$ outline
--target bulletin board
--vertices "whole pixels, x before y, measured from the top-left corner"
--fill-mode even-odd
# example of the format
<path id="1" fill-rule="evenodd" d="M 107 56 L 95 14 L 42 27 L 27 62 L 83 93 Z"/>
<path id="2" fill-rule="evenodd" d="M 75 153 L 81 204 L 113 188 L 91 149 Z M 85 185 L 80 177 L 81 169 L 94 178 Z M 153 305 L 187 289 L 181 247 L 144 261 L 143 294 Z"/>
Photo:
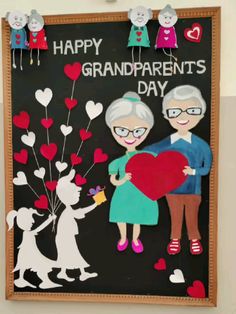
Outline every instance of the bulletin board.
<path id="1" fill-rule="evenodd" d="M 75 221 L 80 233 L 75 238 L 81 254 L 90 266 L 89 271 L 97 273 L 97 277 L 82 281 L 79 269 L 69 269 L 66 274 L 75 280 L 71 282 L 58 279 L 59 268 L 53 269 L 48 275 L 51 281 L 59 285 L 53 288 L 40 288 L 40 280 L 33 268 L 25 270 L 24 277 L 33 286 L 19 287 L 13 283 L 19 276 L 19 268 L 14 270 L 20 250 L 23 245 L 23 230 L 16 224 L 9 232 L 6 224 L 6 297 L 12 300 L 34 300 L 147 303 L 206 306 L 216 306 L 217 276 L 217 182 L 219 115 L 220 13 L 220 8 L 176 9 L 179 19 L 175 27 L 178 39 L 178 48 L 174 53 L 178 60 L 173 74 L 170 70 L 169 58 L 153 48 L 158 26 L 157 17 L 159 11 L 153 11 L 153 19 L 147 23 L 151 47 L 142 51 L 142 60 L 132 73 L 131 50 L 126 46 L 131 25 L 125 12 L 44 16 L 49 50 L 40 53 L 40 66 L 29 64 L 29 52 L 23 54 L 23 71 L 12 69 L 11 51 L 9 47 L 10 31 L 8 23 L 2 18 L 4 98 L 6 213 L 23 207 L 36 209 L 41 216 L 35 215 L 32 230 L 44 223 L 50 212 L 42 204 L 56 201 L 55 186 L 45 187 L 45 181 L 56 181 L 62 174 L 63 162 L 69 166 L 65 173 L 72 167 L 76 170 L 78 185 L 82 185 L 79 207 L 85 207 L 93 204 L 92 197 L 88 195 L 91 188 L 99 185 L 104 190 L 107 200 L 82 219 Z M 141 238 L 145 248 L 143 254 L 136 254 L 130 249 L 120 253 L 116 249 L 119 234 L 116 224 L 109 222 L 110 203 L 114 192 L 108 173 L 108 163 L 124 154 L 124 149 L 115 142 L 105 122 L 105 112 L 110 103 L 128 91 L 136 92 L 152 111 L 155 118 L 155 124 L 141 148 L 159 141 L 171 134 L 173 130 L 162 114 L 162 100 L 164 95 L 173 88 L 185 84 L 194 85 L 200 90 L 207 105 L 205 116 L 193 132 L 209 144 L 213 154 L 213 164 L 209 175 L 202 178 L 202 200 L 199 213 L 199 227 L 202 237 L 203 253 L 198 256 L 190 256 L 186 227 L 182 229 L 181 254 L 169 256 L 166 249 L 170 236 L 170 214 L 165 196 L 158 200 L 159 210 L 159 221 L 157 226 L 142 226 Z M 50 261 L 57 261 L 57 248 L 55 240 L 59 219 L 65 209 L 61 205 L 57 211 L 55 221 L 32 238 L 40 253 Z M 194 23 L 199 23 L 202 28 L 201 41 L 197 43 L 185 40 L 184 31 L 191 28 Z M 13 181 L 21 171 L 27 176 L 27 185 L 14 185 Z M 176 269 L 180 269 L 184 278 L 176 284 L 169 279 Z M 89 112 L 88 107 L 98 105 L 95 112 Z M 132 227 L 128 225 L 128 238 L 132 233 Z M 46 168 L 46 174 L 42 174 L 40 167 Z M 158 262 L 166 264 L 158 269 Z M 30 132 L 35 133 L 36 139 L 32 138 Z M 70 230 L 64 230 L 65 237 Z M 194 289 L 199 291 L 194 295 Z"/>

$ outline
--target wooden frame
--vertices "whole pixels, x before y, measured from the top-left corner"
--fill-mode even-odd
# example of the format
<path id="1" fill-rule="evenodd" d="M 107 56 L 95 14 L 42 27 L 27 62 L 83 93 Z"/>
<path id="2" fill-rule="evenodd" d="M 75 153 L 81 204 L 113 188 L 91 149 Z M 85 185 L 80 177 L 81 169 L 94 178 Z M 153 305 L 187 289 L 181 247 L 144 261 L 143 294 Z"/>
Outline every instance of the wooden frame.
<path id="1" fill-rule="evenodd" d="M 219 114 L 219 91 L 220 57 L 219 52 L 220 42 L 220 8 L 207 8 L 181 9 L 177 10 L 179 18 L 191 18 L 212 17 L 212 93 L 211 97 L 212 101 L 211 110 L 211 138 L 210 142 L 214 157 L 214 163 L 211 171 L 210 180 L 209 235 L 209 297 L 206 299 L 200 299 L 185 297 L 151 296 L 122 295 L 104 294 L 86 294 L 52 293 L 36 293 L 14 292 L 14 275 L 11 271 L 14 264 L 14 236 L 13 231 L 6 233 L 6 298 L 12 300 L 40 300 L 63 301 L 108 302 L 142 303 L 155 304 L 187 305 L 198 306 L 216 306 L 217 286 L 217 263 L 216 259 L 217 255 L 217 185 L 218 177 L 217 173 L 218 157 L 218 136 Z M 4 93 L 4 120 L 5 128 L 4 132 L 5 146 L 5 185 L 6 213 L 13 209 L 13 186 L 12 181 L 13 177 L 12 150 L 12 116 L 11 105 L 12 101 L 11 94 L 11 58 L 9 46 L 10 30 L 8 23 L 2 18 L 3 46 L 3 71 L 4 85 L 3 89 Z M 127 12 L 118 12 L 116 13 L 110 13 L 71 15 L 65 15 L 45 16 L 46 25 L 60 24 L 89 23 L 120 21 L 127 21 Z M 157 19 L 158 11 L 154 11 L 154 19 Z"/>

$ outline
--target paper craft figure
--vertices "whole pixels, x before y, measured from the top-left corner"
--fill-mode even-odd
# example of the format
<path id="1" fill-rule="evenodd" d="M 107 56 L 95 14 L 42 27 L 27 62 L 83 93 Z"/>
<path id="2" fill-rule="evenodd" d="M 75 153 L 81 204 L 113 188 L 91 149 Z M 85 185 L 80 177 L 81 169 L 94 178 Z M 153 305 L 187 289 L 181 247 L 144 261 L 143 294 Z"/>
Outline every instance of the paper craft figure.
<path id="1" fill-rule="evenodd" d="M 142 47 L 150 48 L 150 42 L 148 34 L 147 26 L 146 25 L 151 18 L 152 20 L 152 10 L 146 8 L 142 6 L 138 6 L 138 7 L 129 10 L 128 14 L 128 18 L 130 19 L 133 25 L 132 25 L 128 41 L 128 47 L 132 47 L 132 62 L 134 65 L 134 47 L 139 47 L 139 55 L 138 62 L 141 62 L 141 51 Z"/>
<path id="2" fill-rule="evenodd" d="M 120 234 L 120 239 L 117 244 L 117 251 L 125 251 L 128 246 L 127 231 L 127 223 L 133 225 L 132 249 L 136 253 L 142 253 L 144 249 L 141 241 L 139 238 L 141 229 L 139 225 L 156 225 L 158 221 L 158 206 L 156 201 L 153 201 L 136 188 L 130 181 L 132 174 L 125 171 L 126 165 L 130 158 L 137 154 L 143 152 L 135 150 L 146 138 L 154 123 L 154 118 L 152 113 L 148 106 L 142 102 L 138 94 L 134 92 L 126 92 L 122 98 L 117 99 L 111 103 L 106 112 L 106 123 L 110 129 L 115 140 L 126 149 L 125 155 L 111 162 L 109 166 L 110 181 L 116 188 L 111 201 L 110 214 L 109 221 L 117 224 Z"/>
<path id="3" fill-rule="evenodd" d="M 29 45 L 30 51 L 30 63 L 32 66 L 33 62 L 33 49 L 37 49 L 37 64 L 39 67 L 40 63 L 40 59 L 39 56 L 40 54 L 40 50 L 48 50 L 48 47 L 47 40 L 44 28 L 44 21 L 43 17 L 35 10 L 33 10 L 32 9 L 30 17 L 29 15 L 28 27 L 30 31 Z"/>
<path id="4" fill-rule="evenodd" d="M 70 282 L 76 279 L 69 277 L 66 273 L 66 269 L 80 269 L 81 274 L 79 278 L 81 282 L 90 278 L 98 276 L 98 274 L 94 272 L 92 273 L 86 272 L 85 269 L 90 266 L 84 259 L 81 254 L 78 247 L 75 236 L 79 234 L 79 232 L 76 220 L 85 218 L 85 215 L 96 208 L 96 207 L 103 202 L 96 202 L 89 206 L 84 208 L 74 209 L 70 206 L 77 204 L 80 198 L 80 194 L 81 188 L 74 183 L 70 182 L 74 179 L 75 174 L 75 170 L 71 170 L 69 174 L 59 179 L 56 189 L 57 195 L 61 202 L 66 206 L 59 219 L 57 227 L 56 239 L 56 243 L 58 255 L 57 262 L 57 267 L 62 269 L 57 276 L 59 279 L 63 279 Z"/>
<path id="5" fill-rule="evenodd" d="M 189 166 L 184 167 L 183 172 L 189 178 L 178 188 L 165 196 L 170 210 L 171 222 L 171 240 L 167 248 L 168 253 L 172 255 L 178 254 L 181 250 L 181 244 L 180 244 L 183 219 L 185 217 L 188 235 L 190 242 L 190 252 L 194 255 L 198 255 L 202 253 L 203 249 L 200 240 L 201 238 L 198 227 L 198 214 L 201 201 L 201 177 L 209 174 L 212 162 L 212 154 L 209 145 L 202 139 L 189 131 L 196 126 L 204 116 L 206 109 L 206 103 L 201 94 L 200 90 L 193 86 L 189 85 L 183 85 L 174 88 L 163 97 L 162 110 L 164 117 L 168 120 L 170 125 L 178 131 L 158 143 L 152 144 L 144 149 L 158 154 L 164 151 L 177 151 L 185 155 L 188 160 Z"/>
<path id="6" fill-rule="evenodd" d="M 23 50 L 27 50 L 28 48 L 27 34 L 26 33 L 25 28 L 24 28 L 27 23 L 28 17 L 27 19 L 27 15 L 23 14 L 22 12 L 16 11 L 11 11 L 13 12 L 8 12 L 6 15 L 6 19 L 8 22 L 11 28 L 11 32 L 10 43 L 12 51 L 12 65 L 15 70 L 17 68 L 15 60 L 15 49 L 20 50 L 20 69 L 23 70 L 22 59 L 22 54 Z"/>
<path id="7" fill-rule="evenodd" d="M 155 49 L 162 49 L 164 53 L 165 54 L 170 57 L 170 61 L 174 60 L 177 61 L 177 58 L 173 56 L 172 51 L 172 49 L 174 49 L 178 48 L 177 42 L 177 38 L 175 29 L 174 25 L 175 25 L 178 19 L 176 12 L 170 5 L 168 5 L 163 9 L 161 10 L 158 16 L 158 20 L 160 24 L 156 38 Z M 165 49 L 169 49 L 169 53 L 165 50 Z"/>
<path id="8" fill-rule="evenodd" d="M 60 287 L 61 285 L 55 283 L 50 280 L 47 273 L 51 272 L 53 267 L 55 267 L 55 261 L 49 259 L 42 254 L 38 249 L 36 241 L 36 237 L 38 233 L 48 226 L 56 217 L 55 215 L 50 215 L 47 220 L 35 229 L 31 229 L 35 221 L 33 215 L 42 216 L 35 209 L 22 207 L 18 211 L 12 210 L 9 212 L 6 219 L 10 230 L 12 229 L 14 224 L 14 220 L 16 219 L 17 226 L 23 231 L 22 241 L 19 247 L 18 246 L 19 250 L 17 258 L 17 263 L 13 271 L 19 271 L 19 278 L 14 280 L 14 284 L 19 288 L 29 287 L 34 288 L 37 287 L 31 284 L 31 283 L 24 279 L 24 274 L 26 270 L 30 270 L 36 272 L 38 276 L 42 281 L 39 286 L 42 289 L 47 289 L 51 288 Z"/>

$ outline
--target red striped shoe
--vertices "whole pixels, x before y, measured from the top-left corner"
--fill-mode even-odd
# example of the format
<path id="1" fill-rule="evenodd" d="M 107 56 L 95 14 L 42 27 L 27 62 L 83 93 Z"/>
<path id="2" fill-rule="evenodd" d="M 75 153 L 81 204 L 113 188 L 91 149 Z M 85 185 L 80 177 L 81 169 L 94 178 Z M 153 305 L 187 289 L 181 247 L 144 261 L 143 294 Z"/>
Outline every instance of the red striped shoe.
<path id="1" fill-rule="evenodd" d="M 175 255 L 179 253 L 180 253 L 181 249 L 180 240 L 178 239 L 172 239 L 168 245 L 167 247 L 167 251 L 169 255 Z"/>
<path id="2" fill-rule="evenodd" d="M 190 253 L 193 255 L 200 255 L 203 251 L 203 249 L 200 241 L 198 240 L 190 240 Z"/>

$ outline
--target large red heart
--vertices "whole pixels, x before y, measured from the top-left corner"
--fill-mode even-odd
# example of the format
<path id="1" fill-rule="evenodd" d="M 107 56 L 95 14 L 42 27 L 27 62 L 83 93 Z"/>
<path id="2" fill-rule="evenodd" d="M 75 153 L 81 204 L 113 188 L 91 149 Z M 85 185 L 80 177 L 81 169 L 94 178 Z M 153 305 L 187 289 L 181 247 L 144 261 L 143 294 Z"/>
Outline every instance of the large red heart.
<path id="1" fill-rule="evenodd" d="M 166 262 L 164 258 L 160 258 L 154 265 L 154 269 L 159 270 L 166 270 Z"/>
<path id="2" fill-rule="evenodd" d="M 19 115 L 15 115 L 13 118 L 13 124 L 17 127 L 23 129 L 28 129 L 30 122 L 30 117 L 28 113 L 24 111 L 21 111 Z"/>
<path id="3" fill-rule="evenodd" d="M 14 155 L 14 157 L 15 161 L 16 161 L 22 164 L 26 164 L 28 160 L 28 151 L 26 149 L 22 149 L 19 153 L 15 152 Z"/>
<path id="4" fill-rule="evenodd" d="M 77 186 L 80 186 L 86 184 L 87 180 L 87 179 L 83 177 L 79 174 L 76 174 L 75 178 L 75 182 Z"/>
<path id="5" fill-rule="evenodd" d="M 108 157 L 108 155 L 104 153 L 103 152 L 101 148 L 97 148 L 96 150 L 95 148 L 94 155 L 94 161 L 95 165 L 97 163 L 102 163 L 107 161 Z"/>
<path id="6" fill-rule="evenodd" d="M 45 144 L 43 144 L 40 148 L 40 152 L 42 155 L 42 156 L 46 158 L 46 159 L 52 161 L 55 156 L 57 152 L 57 145 L 54 143 L 50 143 L 49 145 Z"/>
<path id="7" fill-rule="evenodd" d="M 55 190 L 57 185 L 57 181 L 55 180 L 53 181 L 46 181 L 45 184 L 46 186 L 50 191 L 54 191 Z"/>
<path id="8" fill-rule="evenodd" d="M 64 72 L 67 76 L 68 77 L 72 80 L 74 80 L 74 81 L 78 79 L 80 75 L 82 70 L 82 66 L 81 63 L 77 62 L 76 62 L 72 64 L 66 64 L 64 67 Z"/>
<path id="9" fill-rule="evenodd" d="M 74 108 L 78 103 L 79 102 L 75 99 L 67 98 L 65 98 L 65 103 L 68 109 L 70 110 Z"/>
<path id="10" fill-rule="evenodd" d="M 84 141 L 85 141 L 92 137 L 92 132 L 88 131 L 85 129 L 81 129 L 79 132 L 81 140 Z"/>
<path id="11" fill-rule="evenodd" d="M 193 23 L 191 28 L 186 28 L 184 31 L 184 37 L 189 41 L 199 43 L 201 40 L 203 31 L 202 26 L 198 23 Z"/>
<path id="12" fill-rule="evenodd" d="M 153 200 L 157 200 L 165 195 L 170 192 L 174 190 L 184 183 L 187 177 L 184 175 L 183 170 L 185 166 L 188 166 L 188 161 L 186 157 L 180 153 L 175 151 L 169 151 L 161 153 L 155 158 L 152 154 L 146 153 L 142 153 L 134 155 L 128 162 L 126 166 L 126 172 L 132 174 L 131 182 L 143 193 L 148 197 Z"/>
<path id="13" fill-rule="evenodd" d="M 37 208 L 42 209 L 48 209 L 48 200 L 46 196 L 47 195 L 40 195 L 39 199 L 34 202 L 34 206 Z"/>
<path id="14" fill-rule="evenodd" d="M 193 286 L 188 287 L 187 290 L 188 295 L 195 298 L 205 298 L 206 296 L 205 288 L 203 284 L 200 280 L 196 280 L 193 282 Z"/>
<path id="15" fill-rule="evenodd" d="M 41 120 L 41 124 L 44 128 L 48 129 L 52 126 L 54 121 L 53 120 L 52 118 L 47 118 L 49 119 L 44 118 L 42 119 Z"/>
<path id="16" fill-rule="evenodd" d="M 82 159 L 79 155 L 78 157 L 76 153 L 72 153 L 70 156 L 72 166 L 77 165 L 82 163 Z"/>

